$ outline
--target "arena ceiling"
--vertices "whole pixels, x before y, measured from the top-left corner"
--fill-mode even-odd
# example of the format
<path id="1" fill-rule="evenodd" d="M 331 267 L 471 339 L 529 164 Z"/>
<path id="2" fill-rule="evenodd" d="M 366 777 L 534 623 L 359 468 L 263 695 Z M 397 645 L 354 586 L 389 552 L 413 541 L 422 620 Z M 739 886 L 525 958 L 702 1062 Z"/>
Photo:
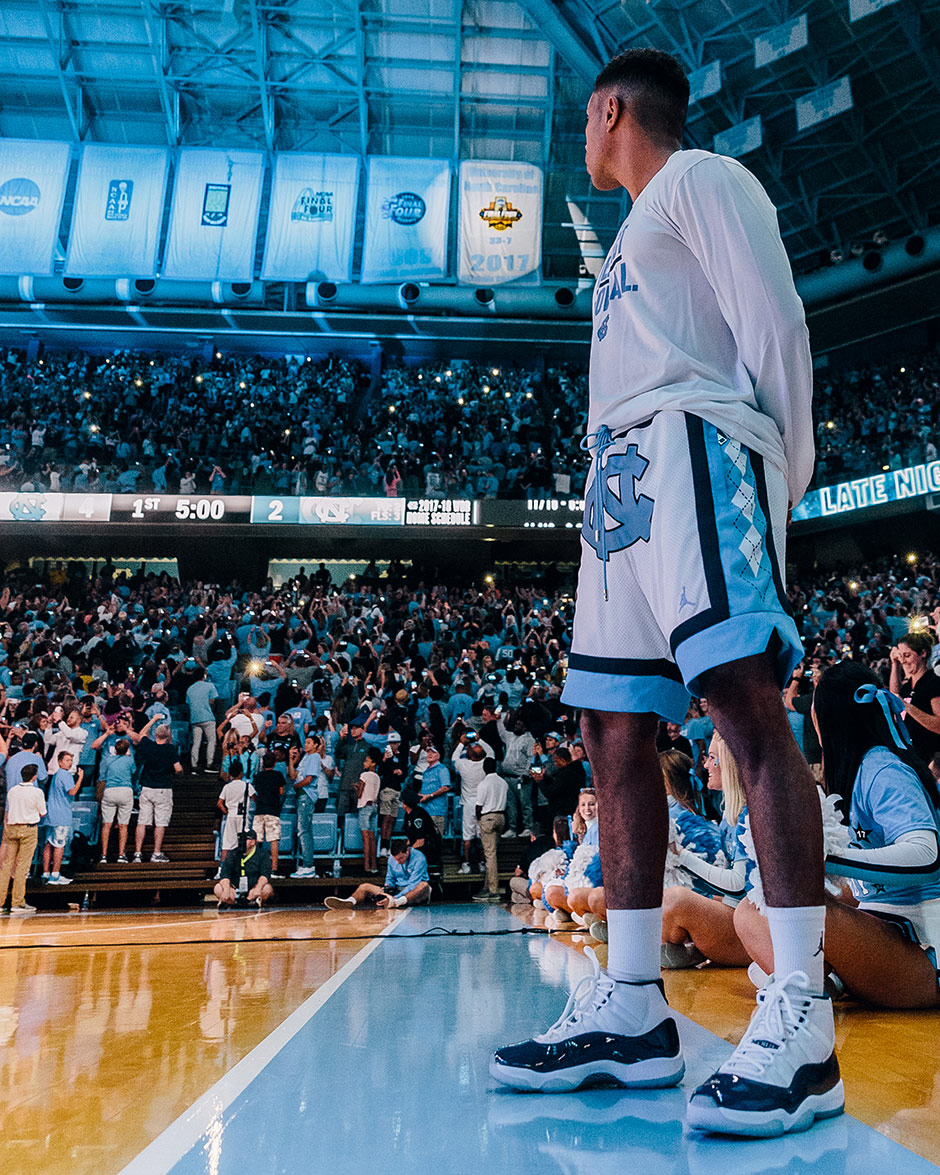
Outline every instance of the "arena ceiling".
<path id="1" fill-rule="evenodd" d="M 796 271 L 807 271 L 836 249 L 846 255 L 881 232 L 893 240 L 940 221 L 940 51 L 940 0 L 882 0 L 851 0 L 874 11 L 850 22 L 850 0 L 743 2 L 726 0 L 141 0 L 0 0 L 0 136 L 139 144 L 259 146 L 263 148 L 462 158 L 510 158 L 538 163 L 546 169 L 545 278 L 568 279 L 591 270 L 626 210 L 625 197 L 592 191 L 583 169 L 583 112 L 592 77 L 607 57 L 629 46 L 652 45 L 676 52 L 692 71 L 720 60 L 721 89 L 692 105 L 687 145 L 711 148 L 714 135 L 760 114 L 764 144 L 742 157 L 767 186 L 780 211 L 782 229 Z M 807 93 L 848 75 L 855 107 L 800 133 L 793 103 Z M 808 20 L 807 44 L 757 68 L 754 39 L 805 14 Z"/>

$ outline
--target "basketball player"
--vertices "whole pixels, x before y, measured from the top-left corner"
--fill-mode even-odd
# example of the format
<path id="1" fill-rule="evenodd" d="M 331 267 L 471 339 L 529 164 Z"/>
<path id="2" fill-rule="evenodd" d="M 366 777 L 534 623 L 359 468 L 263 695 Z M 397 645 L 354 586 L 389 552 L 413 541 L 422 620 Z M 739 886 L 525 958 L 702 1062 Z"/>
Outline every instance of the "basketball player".
<path id="1" fill-rule="evenodd" d="M 498 1049 L 490 1068 L 495 1079 L 520 1089 L 568 1090 L 604 1075 L 636 1087 L 676 1085 L 685 1073 L 680 1043 L 660 982 L 662 884 L 668 829 L 666 801 L 655 743 L 658 718 L 682 722 L 691 694 L 703 697 L 742 774 L 767 901 L 775 968 L 742 1041 L 729 1060 L 691 1096 L 687 1120 L 696 1129 L 769 1136 L 805 1127 L 844 1108 L 830 1002 L 823 994 L 823 852 L 819 804 L 809 770 L 793 740 L 780 689 L 803 654 L 780 579 L 788 508 L 800 500 L 812 473 L 811 363 L 805 322 L 771 203 L 757 180 L 739 162 L 698 150 L 680 150 L 690 87 L 678 60 L 655 50 L 632 50 L 612 60 L 599 74 L 587 108 L 586 164 L 595 188 L 627 188 L 633 204 L 596 280 L 587 438 L 594 465 L 588 480 L 577 606 L 564 702 L 583 708 L 582 729 L 596 781 L 609 925 L 609 968 L 549 1031 L 524 1044 Z"/>

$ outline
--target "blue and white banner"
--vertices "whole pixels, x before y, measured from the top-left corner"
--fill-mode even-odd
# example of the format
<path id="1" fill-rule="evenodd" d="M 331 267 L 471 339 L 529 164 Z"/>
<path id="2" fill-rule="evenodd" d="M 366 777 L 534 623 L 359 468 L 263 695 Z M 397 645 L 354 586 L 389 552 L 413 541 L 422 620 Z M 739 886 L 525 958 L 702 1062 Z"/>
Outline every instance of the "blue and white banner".
<path id="1" fill-rule="evenodd" d="M 411 279 L 440 279 L 447 275 L 447 234 L 452 170 L 447 160 L 373 157 L 368 160 L 368 179 L 361 279 L 364 283 L 395 282 Z"/>
<path id="2" fill-rule="evenodd" d="M 69 169 L 70 147 L 68 143 L 5 139 L 0 141 L 0 274 L 47 276 L 53 272 L 55 246 Z"/>
<path id="3" fill-rule="evenodd" d="M 754 39 L 755 68 L 763 67 L 808 46 L 808 20 L 806 13 L 759 35 Z"/>
<path id="4" fill-rule="evenodd" d="M 720 60 L 714 60 L 689 74 L 690 97 L 688 101 L 692 104 L 720 92 L 722 86 L 722 72 Z"/>
<path id="5" fill-rule="evenodd" d="M 838 80 L 811 92 L 798 99 L 795 104 L 797 131 L 802 132 L 836 115 L 847 111 L 853 107 L 853 100 L 849 76 Z"/>
<path id="6" fill-rule="evenodd" d="M 757 115 L 752 118 L 728 128 L 714 136 L 713 143 L 713 149 L 715 153 L 737 158 L 759 148 L 763 141 L 761 116 Z"/>
<path id="7" fill-rule="evenodd" d="M 139 148 L 88 143 L 82 151 L 65 271 L 67 275 L 90 277 L 154 277 L 156 268 L 156 258 L 164 204 L 168 164 L 168 150 L 161 147 Z"/>
<path id="8" fill-rule="evenodd" d="M 468 160 L 461 163 L 459 177 L 459 255 L 458 280 L 463 284 L 494 286 L 539 271 L 541 258 L 542 198 L 543 176 L 540 168 L 530 164 L 498 161 Z"/>
<path id="9" fill-rule="evenodd" d="M 358 157 L 349 155 L 282 154 L 276 158 L 270 202 L 264 259 L 261 276 L 263 280 L 350 282 L 352 274 L 352 261 L 360 166 Z"/>
<path id="10" fill-rule="evenodd" d="M 255 248 L 265 155 L 258 151 L 231 149 L 181 149 L 177 168 L 168 240 L 162 275 L 170 279 L 249 282 L 253 279 Z"/>

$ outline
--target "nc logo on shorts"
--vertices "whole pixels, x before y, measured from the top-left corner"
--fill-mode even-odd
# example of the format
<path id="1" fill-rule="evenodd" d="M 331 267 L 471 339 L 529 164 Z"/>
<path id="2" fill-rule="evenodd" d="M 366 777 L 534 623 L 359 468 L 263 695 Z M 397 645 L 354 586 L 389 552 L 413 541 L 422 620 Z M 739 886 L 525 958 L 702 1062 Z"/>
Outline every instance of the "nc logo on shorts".
<path id="1" fill-rule="evenodd" d="M 642 479 L 650 462 L 639 454 L 636 444 L 631 444 L 624 453 L 611 455 L 597 475 L 600 479 L 603 517 L 595 522 L 595 499 L 593 493 L 588 493 L 582 531 L 583 536 L 601 558 L 600 546 L 594 531 L 604 527 L 607 554 L 628 548 L 638 541 L 649 542 L 654 501 L 645 495 L 637 497 L 634 484 Z M 615 526 L 607 527 L 608 517 L 615 520 Z"/>

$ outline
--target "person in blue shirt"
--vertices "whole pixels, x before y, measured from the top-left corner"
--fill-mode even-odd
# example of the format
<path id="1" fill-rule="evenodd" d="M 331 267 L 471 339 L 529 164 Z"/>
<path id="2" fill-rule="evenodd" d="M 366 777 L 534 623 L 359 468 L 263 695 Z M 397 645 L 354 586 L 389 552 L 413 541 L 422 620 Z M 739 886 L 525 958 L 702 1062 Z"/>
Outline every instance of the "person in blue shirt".
<path id="1" fill-rule="evenodd" d="M 419 803 L 432 819 L 440 835 L 444 836 L 448 800 L 447 798 L 452 789 L 452 779 L 449 767 L 441 761 L 440 752 L 432 745 L 428 745 L 426 752 L 427 765 L 420 779 L 420 792 Z"/>
<path id="2" fill-rule="evenodd" d="M 127 738 L 118 738 L 112 749 L 112 753 L 102 755 L 100 778 L 104 785 L 100 802 L 101 826 L 101 855 L 99 864 L 105 864 L 111 830 L 116 818 L 118 826 L 119 852 L 116 862 L 127 865 L 126 846 L 134 797 L 133 782 L 136 765 L 130 742 Z"/>
<path id="3" fill-rule="evenodd" d="M 48 772 L 44 761 L 38 752 L 39 738 L 35 732 L 27 731 L 20 739 L 21 749 L 9 757 L 5 764 L 6 786 L 8 790 L 22 781 L 22 768 L 29 763 L 37 766 L 36 784 L 43 783 L 48 779 Z M 16 733 L 17 729 L 15 726 L 12 733 Z"/>
<path id="4" fill-rule="evenodd" d="M 825 670 L 816 686 L 811 714 L 822 744 L 825 786 L 829 794 L 839 795 L 853 838 L 848 848 L 826 858 L 827 873 L 850 880 L 838 899 L 827 894 L 824 948 L 827 971 L 834 972 L 845 992 L 866 1003 L 889 1008 L 934 1008 L 940 1006 L 936 953 L 940 947 L 940 799 L 934 778 L 913 750 L 901 716 L 903 706 L 868 668 L 848 659 Z M 735 913 L 735 928 L 757 964 L 765 973 L 773 972 L 773 955 L 765 918 L 747 901 Z"/>
<path id="5" fill-rule="evenodd" d="M 199 773 L 200 751 L 205 741 L 205 771 L 211 771 L 216 751 L 216 721 L 211 703 L 218 697 L 218 692 L 214 684 L 207 677 L 206 670 L 201 667 L 197 671 L 196 678 L 186 691 L 186 701 L 188 705 L 191 728 L 191 765 L 194 773 Z"/>
<path id="6" fill-rule="evenodd" d="M 77 768 L 77 777 L 72 773 L 73 753 L 63 750 L 57 757 L 57 769 L 50 780 L 46 814 L 39 823 L 45 838 L 43 849 L 43 880 L 54 885 L 69 885 L 72 879 L 63 877 L 60 872 L 64 854 L 72 835 L 72 803 L 82 784 L 83 774 L 81 767 Z"/>
<path id="7" fill-rule="evenodd" d="M 412 848 L 406 838 L 396 837 L 390 843 L 386 878 L 384 888 L 371 883 L 363 883 L 347 898 L 328 896 L 324 901 L 329 909 L 347 909 L 373 902 L 381 908 L 398 908 L 406 906 L 425 905 L 429 903 L 431 894 L 427 863 L 424 853 Z"/>

